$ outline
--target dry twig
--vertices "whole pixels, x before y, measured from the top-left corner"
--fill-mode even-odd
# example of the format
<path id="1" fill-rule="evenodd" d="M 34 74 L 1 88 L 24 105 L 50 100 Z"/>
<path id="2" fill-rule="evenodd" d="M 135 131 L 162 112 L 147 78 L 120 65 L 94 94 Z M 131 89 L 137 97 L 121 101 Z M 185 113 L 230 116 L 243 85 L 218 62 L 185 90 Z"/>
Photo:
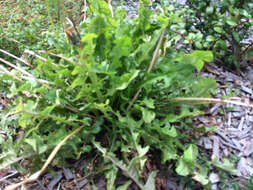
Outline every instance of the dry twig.
<path id="1" fill-rule="evenodd" d="M 233 104 L 241 106 L 249 107 L 253 108 L 253 104 L 248 103 L 240 102 L 233 100 L 230 99 L 232 98 L 224 99 L 209 98 L 205 98 L 189 97 L 179 97 L 175 98 L 169 98 L 165 100 L 168 101 L 187 101 L 187 103 L 194 104 L 209 104 L 222 103 L 226 103 Z M 233 98 L 239 100 L 244 100 L 241 98 Z M 199 102 L 194 102 L 197 101 Z"/>

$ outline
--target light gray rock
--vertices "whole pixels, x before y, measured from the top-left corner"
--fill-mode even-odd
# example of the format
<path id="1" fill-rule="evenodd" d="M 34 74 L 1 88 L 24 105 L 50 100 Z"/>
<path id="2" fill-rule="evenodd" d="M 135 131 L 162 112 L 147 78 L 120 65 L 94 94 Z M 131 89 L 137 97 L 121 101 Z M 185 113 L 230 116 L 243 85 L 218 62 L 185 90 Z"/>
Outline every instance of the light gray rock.
<path id="1" fill-rule="evenodd" d="M 246 158 L 242 157 L 238 163 L 237 165 L 237 169 L 239 173 L 237 174 L 240 176 L 244 176 L 251 177 L 249 176 L 253 175 L 253 169 L 249 164 L 248 166 Z"/>
<path id="2" fill-rule="evenodd" d="M 210 180 L 212 184 L 217 183 L 220 181 L 219 175 L 216 173 L 212 172 L 211 174 L 210 172 L 209 179 Z"/>
<path id="3" fill-rule="evenodd" d="M 253 139 L 251 139 L 251 140 L 247 142 L 246 146 L 245 146 L 243 151 L 245 156 L 250 156 L 253 152 Z"/>
<path id="4" fill-rule="evenodd" d="M 185 5 L 187 1 L 188 0 L 177 0 L 178 3 L 182 5 Z"/>
<path id="5" fill-rule="evenodd" d="M 249 88 L 243 85 L 241 87 L 242 91 L 244 91 L 244 92 L 249 94 L 252 95 L 252 89 Z M 249 80 L 252 80 L 252 84 L 253 82 L 253 72 L 252 75 L 252 79 Z M 251 76 L 251 75 L 250 74 L 250 76 Z"/>
<path id="6" fill-rule="evenodd" d="M 205 150 L 206 149 L 212 149 L 212 143 L 210 139 L 208 138 L 204 138 L 203 141 Z"/>

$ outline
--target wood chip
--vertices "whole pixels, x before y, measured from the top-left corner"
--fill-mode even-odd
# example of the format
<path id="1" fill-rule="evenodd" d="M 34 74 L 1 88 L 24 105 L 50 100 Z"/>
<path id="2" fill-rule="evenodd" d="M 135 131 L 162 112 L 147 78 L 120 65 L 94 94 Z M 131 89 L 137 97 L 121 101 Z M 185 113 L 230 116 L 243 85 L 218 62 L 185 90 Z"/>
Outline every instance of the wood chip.
<path id="1" fill-rule="evenodd" d="M 220 147 L 219 145 L 220 141 L 219 137 L 212 135 L 214 136 L 209 137 L 213 140 L 213 149 L 212 154 L 216 156 L 217 160 L 221 159 L 220 158 L 219 146 Z"/>
<path id="2" fill-rule="evenodd" d="M 231 112 L 229 112 L 228 115 L 228 119 L 227 126 L 230 127 L 231 125 Z"/>
<path id="3" fill-rule="evenodd" d="M 210 109 L 209 113 L 213 115 L 214 113 L 221 105 L 222 104 L 218 103 L 216 104 Z"/>
<path id="4" fill-rule="evenodd" d="M 247 142 L 246 146 L 245 146 L 243 151 L 244 155 L 248 157 L 249 156 L 253 153 L 253 139 L 251 139 L 251 140 Z"/>
<path id="5" fill-rule="evenodd" d="M 59 172 L 58 175 L 53 178 L 50 182 L 48 186 L 48 188 L 49 190 L 53 190 L 55 185 L 63 178 L 62 172 Z"/>
<path id="6" fill-rule="evenodd" d="M 211 172 L 209 176 L 209 179 L 213 185 L 213 183 L 218 183 L 220 180 L 219 175 L 217 173 Z"/>
<path id="7" fill-rule="evenodd" d="M 212 143 L 210 139 L 208 138 L 203 138 L 203 140 L 204 148 L 208 150 L 208 149 L 212 149 L 213 145 L 212 147 Z"/>
<path id="8" fill-rule="evenodd" d="M 241 145 L 238 140 L 237 140 L 233 138 L 232 141 L 239 150 L 242 151 L 243 149 Z"/>
<path id="9" fill-rule="evenodd" d="M 75 176 L 71 171 L 69 168 L 64 168 L 63 166 L 63 173 L 66 179 L 69 180 L 76 178 L 75 177 Z"/>
<path id="10" fill-rule="evenodd" d="M 80 182 L 78 184 L 79 188 L 81 188 L 87 184 L 88 182 L 89 181 L 85 178 Z"/>
<path id="11" fill-rule="evenodd" d="M 238 126 L 238 130 L 242 131 L 243 126 L 245 118 L 246 117 L 242 117 Z"/>
<path id="12" fill-rule="evenodd" d="M 243 90 L 244 92 L 249 94 L 252 95 L 252 90 L 249 88 L 243 85 L 241 87 L 242 92 Z"/>
<path id="13" fill-rule="evenodd" d="M 239 173 L 238 174 L 239 176 L 243 176 L 248 177 L 252 175 L 253 175 L 253 168 L 248 165 L 247 162 L 246 158 L 242 157 L 241 158 L 239 162 L 238 161 L 237 169 Z"/>

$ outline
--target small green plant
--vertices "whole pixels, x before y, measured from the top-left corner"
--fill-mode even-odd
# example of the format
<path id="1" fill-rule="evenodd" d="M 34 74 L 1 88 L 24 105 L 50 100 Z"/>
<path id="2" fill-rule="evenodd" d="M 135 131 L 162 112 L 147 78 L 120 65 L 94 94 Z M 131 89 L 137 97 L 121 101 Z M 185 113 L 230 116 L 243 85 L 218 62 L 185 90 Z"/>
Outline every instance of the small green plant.
<path id="1" fill-rule="evenodd" d="M 178 12 L 169 14 L 167 10 L 163 12 L 154 14 L 145 3 L 141 4 L 136 18 L 132 19 L 127 18 L 123 9 L 115 9 L 114 18 L 106 2 L 99 0 L 89 0 L 90 5 L 87 11 L 89 17 L 80 25 L 81 41 L 80 47 L 69 45 L 60 29 L 46 35 L 48 41 L 52 37 L 57 39 L 51 47 L 55 54 L 61 54 L 61 59 L 51 56 L 49 51 L 41 55 L 47 59 L 34 59 L 34 70 L 27 67 L 21 66 L 23 73 L 13 69 L 14 78 L 6 72 L 0 76 L 0 89 L 5 91 L 8 97 L 13 99 L 7 108 L 0 111 L 1 119 L 0 125 L 2 129 L 11 128 L 13 132 L 7 139 L 1 141 L 0 169 L 15 163 L 22 158 L 33 156 L 33 163 L 41 163 L 52 149 L 71 131 L 80 126 L 85 126 L 78 134 L 64 145 L 54 161 L 55 166 L 61 166 L 67 158 L 78 159 L 81 155 L 95 150 L 104 160 L 100 162 L 105 165 L 109 163 L 114 164 L 104 168 L 108 182 L 108 187 L 112 187 L 119 168 L 142 189 L 154 189 L 154 179 L 157 172 L 153 171 L 147 179 L 143 178 L 144 167 L 147 159 L 146 155 L 152 149 L 159 150 L 162 163 L 173 162 L 175 171 L 182 176 L 192 175 L 194 179 L 206 187 L 209 185 L 207 164 L 201 162 L 198 148 L 191 139 L 195 137 L 185 132 L 189 129 L 194 130 L 191 122 L 184 118 L 201 114 L 199 107 L 192 105 L 185 105 L 179 102 L 172 101 L 168 98 L 181 97 L 209 97 L 216 91 L 216 83 L 214 79 L 201 77 L 199 73 L 206 62 L 213 61 L 213 54 L 208 51 L 193 51 L 187 54 L 183 52 L 177 52 L 168 40 L 173 32 L 171 26 L 183 20 Z M 11 138 L 20 130 L 26 131 L 23 138 Z"/>

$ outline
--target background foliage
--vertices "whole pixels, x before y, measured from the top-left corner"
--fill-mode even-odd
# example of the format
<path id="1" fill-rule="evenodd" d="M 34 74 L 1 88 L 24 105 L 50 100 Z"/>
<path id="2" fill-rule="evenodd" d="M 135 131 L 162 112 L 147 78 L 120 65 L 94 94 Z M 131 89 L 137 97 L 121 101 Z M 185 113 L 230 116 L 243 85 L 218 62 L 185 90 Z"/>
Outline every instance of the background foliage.
<path id="1" fill-rule="evenodd" d="M 245 65 L 248 59 L 246 50 L 253 46 L 250 44 L 246 44 L 242 42 L 249 37 L 249 28 L 253 25 L 253 21 L 252 17 L 253 13 L 253 5 L 252 1 L 248 0 L 234 0 L 214 1 L 210 1 L 190 0 L 186 2 L 189 7 L 189 15 L 187 18 L 185 28 L 188 34 L 188 41 L 191 40 L 195 47 L 199 49 L 206 49 L 213 50 L 217 62 L 223 62 L 227 65 L 238 69 L 241 65 Z"/>

